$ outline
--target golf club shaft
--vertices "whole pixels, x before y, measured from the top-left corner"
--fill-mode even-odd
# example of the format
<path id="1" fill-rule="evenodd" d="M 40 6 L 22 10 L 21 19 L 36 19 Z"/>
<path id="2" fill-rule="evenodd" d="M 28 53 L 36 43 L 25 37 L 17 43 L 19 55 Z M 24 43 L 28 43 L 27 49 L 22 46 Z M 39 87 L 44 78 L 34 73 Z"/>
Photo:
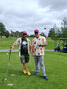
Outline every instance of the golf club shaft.
<path id="1" fill-rule="evenodd" d="M 7 68 L 6 76 L 8 76 L 8 72 L 9 66 L 10 61 L 11 51 L 9 51 L 9 56 Z M 11 50 L 11 47 L 10 48 Z"/>

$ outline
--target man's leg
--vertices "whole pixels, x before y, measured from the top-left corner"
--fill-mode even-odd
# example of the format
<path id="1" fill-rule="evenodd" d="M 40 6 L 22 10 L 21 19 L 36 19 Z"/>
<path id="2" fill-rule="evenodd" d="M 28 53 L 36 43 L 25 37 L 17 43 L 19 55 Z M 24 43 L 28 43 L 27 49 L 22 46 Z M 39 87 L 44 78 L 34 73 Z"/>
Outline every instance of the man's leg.
<path id="1" fill-rule="evenodd" d="M 28 69 L 26 63 L 26 58 L 23 54 L 20 58 L 21 60 L 22 65 L 23 63 L 23 73 L 28 75 L 32 75 L 31 74 Z M 28 63 L 28 60 L 27 61 Z"/>
<path id="2" fill-rule="evenodd" d="M 23 71 L 25 75 L 27 73 L 28 76 L 32 75 L 31 74 L 28 69 L 26 63 L 23 63 Z"/>
<path id="3" fill-rule="evenodd" d="M 27 73 L 28 71 L 26 64 L 27 63 L 23 63 L 23 70 L 26 70 Z"/>
<path id="4" fill-rule="evenodd" d="M 36 72 L 40 72 L 39 64 L 39 60 L 38 60 L 37 56 L 34 56 L 35 63 L 36 71 Z"/>
<path id="5" fill-rule="evenodd" d="M 45 80 L 49 80 L 48 79 L 45 72 L 44 60 L 44 56 L 40 56 L 39 60 L 40 60 L 41 71 L 43 75 L 43 77 Z"/>
<path id="6" fill-rule="evenodd" d="M 45 69 L 44 60 L 44 56 L 39 56 L 40 65 L 41 67 L 41 71 L 44 77 L 45 75 L 46 77 Z"/>

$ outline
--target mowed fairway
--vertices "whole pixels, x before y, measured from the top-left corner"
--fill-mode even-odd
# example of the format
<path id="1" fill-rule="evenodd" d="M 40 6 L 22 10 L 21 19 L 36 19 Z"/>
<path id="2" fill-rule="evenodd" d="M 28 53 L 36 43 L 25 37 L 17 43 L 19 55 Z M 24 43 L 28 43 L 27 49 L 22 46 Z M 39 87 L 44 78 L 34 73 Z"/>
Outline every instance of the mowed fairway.
<path id="1" fill-rule="evenodd" d="M 24 75 L 22 72 L 23 68 L 21 63 L 20 62 L 19 55 L 18 57 L 18 52 L 13 52 L 11 53 L 10 66 L 9 64 L 8 79 L 6 81 L 2 81 L 3 77 L 4 78 L 6 74 L 7 65 L 8 63 L 8 59 L 9 55 L 5 52 L 1 53 L 0 54 L 0 89 L 67 89 L 67 54 L 63 53 L 55 52 L 46 52 L 45 54 L 44 61 L 46 69 L 46 73 L 48 77 L 49 80 L 47 81 L 43 79 L 42 80 L 42 75 L 40 71 L 40 74 L 37 76 L 34 75 L 35 71 L 35 68 L 34 59 L 30 54 L 30 60 L 28 64 L 27 63 L 28 68 L 30 71 L 32 75 L 30 76 Z M 13 86 L 7 86 L 7 84 L 13 84 Z M 14 76 L 11 76 L 11 74 L 14 74 Z"/>
<path id="2" fill-rule="evenodd" d="M 9 49 L 13 44 L 16 40 L 18 38 L 0 38 L 0 49 Z"/>

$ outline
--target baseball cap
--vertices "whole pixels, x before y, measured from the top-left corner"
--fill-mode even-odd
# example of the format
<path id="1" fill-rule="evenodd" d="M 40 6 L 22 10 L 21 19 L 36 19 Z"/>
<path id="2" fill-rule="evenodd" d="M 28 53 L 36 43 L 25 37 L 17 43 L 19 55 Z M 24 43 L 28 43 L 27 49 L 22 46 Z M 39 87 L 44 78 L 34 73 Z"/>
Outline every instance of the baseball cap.
<path id="1" fill-rule="evenodd" d="M 27 35 L 27 32 L 26 31 L 22 31 L 23 36 L 24 35 Z"/>
<path id="2" fill-rule="evenodd" d="M 36 29 L 35 28 L 34 33 L 39 33 L 39 31 L 40 30 Z"/>

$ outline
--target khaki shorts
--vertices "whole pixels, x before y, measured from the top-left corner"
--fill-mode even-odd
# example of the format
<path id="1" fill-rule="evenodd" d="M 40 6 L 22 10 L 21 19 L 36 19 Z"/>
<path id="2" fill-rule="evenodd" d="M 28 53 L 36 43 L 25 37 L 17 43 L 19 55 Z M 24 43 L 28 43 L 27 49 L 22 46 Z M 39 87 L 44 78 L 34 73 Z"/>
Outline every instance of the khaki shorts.
<path id="1" fill-rule="evenodd" d="M 20 57 L 21 63 L 28 63 L 29 61 L 29 55 L 23 55 Z"/>

